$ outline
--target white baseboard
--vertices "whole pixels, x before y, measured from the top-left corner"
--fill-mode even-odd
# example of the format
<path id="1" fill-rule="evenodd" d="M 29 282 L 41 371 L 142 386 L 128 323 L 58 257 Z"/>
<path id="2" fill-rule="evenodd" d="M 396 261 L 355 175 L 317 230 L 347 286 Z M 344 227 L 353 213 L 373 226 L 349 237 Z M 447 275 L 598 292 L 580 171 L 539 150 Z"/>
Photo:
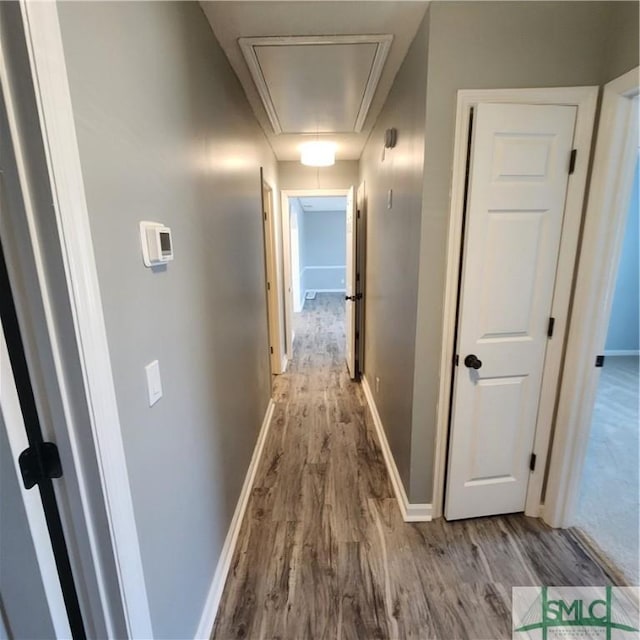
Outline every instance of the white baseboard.
<path id="1" fill-rule="evenodd" d="M 432 504 L 428 503 L 409 503 L 402 481 L 386 437 L 385 431 L 370 388 L 367 378 L 363 375 L 361 381 L 362 387 L 371 412 L 383 455 L 397 501 L 399 505 L 404 521 L 409 522 L 423 522 L 432 520 Z"/>
<path id="2" fill-rule="evenodd" d="M 313 289 L 305 290 L 305 299 L 315 299 L 313 298 L 307 298 L 307 294 L 328 293 L 345 293 L 347 289 L 343 288 L 339 288 L 335 289 Z"/>
<path id="3" fill-rule="evenodd" d="M 640 350 L 605 350 L 604 353 L 605 356 L 640 356 Z"/>
<path id="4" fill-rule="evenodd" d="M 207 597 L 201 618 L 195 635 L 195 639 L 209 639 L 212 634 L 215 621 L 223 590 L 231 563 L 246 508 L 271 422 L 275 406 L 272 398 L 269 402 L 240 495 L 222 550 Z"/>

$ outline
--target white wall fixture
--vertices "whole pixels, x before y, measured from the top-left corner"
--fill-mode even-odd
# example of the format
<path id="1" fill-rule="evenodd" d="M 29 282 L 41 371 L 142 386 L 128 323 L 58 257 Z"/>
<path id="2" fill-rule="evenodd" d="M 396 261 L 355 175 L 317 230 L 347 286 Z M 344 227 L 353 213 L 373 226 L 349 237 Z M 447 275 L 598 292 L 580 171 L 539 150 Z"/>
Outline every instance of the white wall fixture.
<path id="1" fill-rule="evenodd" d="M 143 260 L 146 267 L 151 267 L 167 263 L 174 259 L 171 229 L 160 223 L 145 221 L 140 221 L 140 236 Z"/>
<path id="2" fill-rule="evenodd" d="M 300 161 L 303 165 L 315 167 L 324 167 L 331 166 L 335 164 L 336 145 L 334 143 L 321 141 L 306 142 L 300 146 L 300 150 L 301 154 Z"/>
<path id="3" fill-rule="evenodd" d="M 395 148 L 397 141 L 397 128 L 389 128 L 385 130 L 384 141 L 384 145 L 385 149 L 388 148 Z"/>
<path id="4" fill-rule="evenodd" d="M 161 381 L 159 364 L 158 360 L 154 360 L 145 367 L 148 394 L 149 406 L 153 406 L 163 395 Z"/>

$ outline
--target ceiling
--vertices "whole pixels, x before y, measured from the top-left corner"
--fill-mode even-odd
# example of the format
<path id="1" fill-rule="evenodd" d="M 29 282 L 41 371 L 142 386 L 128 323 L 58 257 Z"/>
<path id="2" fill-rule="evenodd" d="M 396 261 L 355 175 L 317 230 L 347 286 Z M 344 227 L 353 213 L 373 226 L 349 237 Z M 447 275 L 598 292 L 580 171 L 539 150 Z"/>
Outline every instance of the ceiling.
<path id="1" fill-rule="evenodd" d="M 303 210 L 306 212 L 346 212 L 346 196 L 311 196 L 309 197 L 299 197 L 298 202 Z"/>
<path id="2" fill-rule="evenodd" d="M 392 35 L 344 36 L 304 36 L 240 38 L 239 43 L 275 134 L 288 133 L 361 132 L 392 41 Z M 301 98 L 292 100 L 292 94 Z"/>
<path id="3" fill-rule="evenodd" d="M 225 52 L 274 151 L 278 160 L 298 160 L 300 143 L 316 139 L 337 142 L 337 160 L 358 159 L 426 9 L 427 2 L 401 1 L 263 1 L 202 1 L 202 6 L 216 37 Z"/>

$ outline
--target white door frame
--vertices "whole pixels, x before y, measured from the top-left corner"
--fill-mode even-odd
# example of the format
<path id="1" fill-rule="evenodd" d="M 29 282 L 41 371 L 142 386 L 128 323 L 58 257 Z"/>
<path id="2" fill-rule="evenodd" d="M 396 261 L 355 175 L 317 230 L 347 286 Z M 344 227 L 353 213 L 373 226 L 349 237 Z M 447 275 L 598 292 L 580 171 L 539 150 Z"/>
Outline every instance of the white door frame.
<path id="1" fill-rule="evenodd" d="M 579 262 L 577 271 L 570 332 L 567 341 L 562 385 L 559 394 L 556 425 L 545 498 L 544 519 L 553 526 L 564 527 L 572 525 L 589 437 L 600 369 L 594 366 L 596 355 L 603 353 L 621 252 L 638 147 L 638 123 L 637 100 L 640 90 L 640 68 L 636 68 L 605 85 L 604 90 Z"/>
<path id="2" fill-rule="evenodd" d="M 100 590 L 100 605 L 108 635 L 117 634 L 122 609 L 127 635 L 132 638 L 153 637 L 146 588 L 117 406 L 89 221 L 66 67 L 56 3 L 36 3 L 20 0 L 20 9 L 48 172 L 47 176 L 58 235 L 47 236 L 47 249 L 57 253 L 64 264 L 64 285 L 55 291 L 56 298 L 68 300 L 73 319 L 73 327 L 57 327 L 35 214 L 32 203 L 25 201 L 25 222 L 29 229 L 29 249 L 33 252 L 46 318 L 46 328 L 55 360 L 55 374 L 65 415 L 64 425 L 60 429 L 72 453 L 73 469 L 65 469 L 65 474 L 76 473 L 82 507 L 74 513 L 88 529 L 91 560 L 80 569 L 88 574 L 94 571 Z M 57 332 L 71 331 L 75 339 L 83 381 L 82 398 L 67 386 L 62 345 Z M 91 503 L 95 483 L 99 483 L 100 497 L 104 500 L 110 547 L 101 546 L 97 540 L 106 532 L 96 532 L 92 512 L 98 506 Z M 18 160 L 18 170 L 26 198 L 29 191 L 29 175 L 20 154 L 23 134 L 9 117 Z M 117 577 L 119 602 L 110 602 L 102 565 L 113 561 Z M 0 68 L 7 109 L 15 114 L 20 110 L 19 97 L 14 105 L 6 64 L 3 58 Z M 88 436 L 98 464 L 95 478 L 81 452 Z M 77 425 L 73 408 L 80 401 L 88 417 L 88 424 Z M 38 129 L 30 129 L 30 135 L 38 136 Z"/>
<path id="3" fill-rule="evenodd" d="M 286 369 L 288 358 L 283 338 L 286 322 L 282 308 L 282 286 L 280 281 L 279 256 L 277 237 L 279 228 L 275 204 L 275 193 L 273 188 L 264 177 L 261 170 L 261 183 L 265 260 L 265 283 L 267 299 L 267 317 L 270 352 L 271 374 L 282 374 Z"/>
<path id="4" fill-rule="evenodd" d="M 457 96 L 456 120 L 450 210 L 447 246 L 447 266 L 443 312 L 441 361 L 434 458 L 433 491 L 433 517 L 441 517 L 443 510 L 447 446 L 449 430 L 451 383 L 453 371 L 459 272 L 464 210 L 464 194 L 468 148 L 470 111 L 474 105 L 482 102 L 495 103 L 567 105 L 577 107 L 574 147 L 577 151 L 575 169 L 568 182 L 563 229 L 551 315 L 556 318 L 554 335 L 547 347 L 534 445 L 537 460 L 536 469 L 531 473 L 528 486 L 525 513 L 536 517 L 541 515 L 542 493 L 554 412 L 557 383 L 561 365 L 575 260 L 579 236 L 598 93 L 598 87 L 571 87 L 561 88 L 474 90 L 459 90 Z"/>
<path id="5" fill-rule="evenodd" d="M 322 196 L 348 196 L 348 189 L 287 189 L 281 191 L 281 208 L 283 243 L 283 253 L 285 304 L 286 332 L 285 338 L 287 358 L 292 356 L 294 335 L 293 326 L 293 303 L 292 280 L 291 253 L 290 198 L 299 197 Z"/>

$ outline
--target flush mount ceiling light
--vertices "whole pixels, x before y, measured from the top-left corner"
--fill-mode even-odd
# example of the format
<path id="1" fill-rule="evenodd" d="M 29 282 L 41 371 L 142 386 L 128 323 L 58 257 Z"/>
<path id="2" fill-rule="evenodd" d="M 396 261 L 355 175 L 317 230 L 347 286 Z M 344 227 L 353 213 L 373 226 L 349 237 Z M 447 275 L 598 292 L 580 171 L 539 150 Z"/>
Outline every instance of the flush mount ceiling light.
<path id="1" fill-rule="evenodd" d="M 325 167 L 335 165 L 335 160 L 336 144 L 331 142 L 313 141 L 301 145 L 300 148 L 301 155 L 300 160 L 301 164 L 314 167 Z"/>

